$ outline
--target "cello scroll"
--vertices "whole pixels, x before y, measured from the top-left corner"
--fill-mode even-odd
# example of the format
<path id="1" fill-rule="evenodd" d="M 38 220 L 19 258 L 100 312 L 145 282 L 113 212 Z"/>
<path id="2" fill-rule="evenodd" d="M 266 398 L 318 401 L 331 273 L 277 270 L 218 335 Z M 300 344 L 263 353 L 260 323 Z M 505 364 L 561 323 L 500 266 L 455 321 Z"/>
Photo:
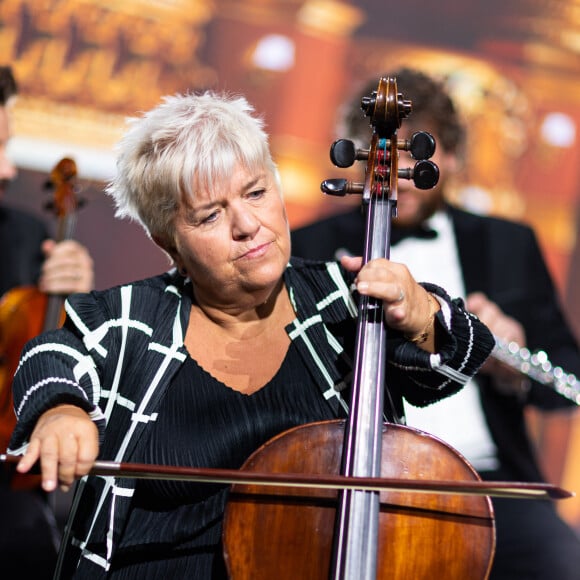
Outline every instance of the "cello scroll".
<path id="1" fill-rule="evenodd" d="M 419 189 L 430 189 L 437 184 L 439 177 L 439 168 L 429 160 L 435 151 L 435 140 L 429 133 L 421 131 L 413 134 L 410 139 L 397 139 L 396 132 L 402 122 L 412 111 L 412 103 L 403 99 L 401 94 L 397 93 L 396 80 L 381 78 L 376 92 L 362 100 L 361 109 L 375 129 L 368 149 L 357 148 L 351 140 L 339 139 L 331 145 L 330 158 L 334 165 L 343 168 L 352 166 L 355 161 L 367 161 L 365 183 L 350 182 L 343 179 L 329 179 L 322 182 L 321 190 L 328 195 L 343 196 L 349 194 L 363 194 L 363 203 L 368 203 L 370 195 L 388 195 L 396 208 L 398 179 L 411 179 Z M 416 162 L 412 168 L 398 169 L 398 150 L 409 151 Z"/>

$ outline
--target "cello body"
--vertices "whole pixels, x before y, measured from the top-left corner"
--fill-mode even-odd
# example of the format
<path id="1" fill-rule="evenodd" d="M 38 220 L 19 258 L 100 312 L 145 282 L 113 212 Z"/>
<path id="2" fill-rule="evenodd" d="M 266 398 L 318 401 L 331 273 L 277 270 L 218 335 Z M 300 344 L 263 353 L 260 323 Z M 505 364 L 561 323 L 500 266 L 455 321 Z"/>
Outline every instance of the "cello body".
<path id="1" fill-rule="evenodd" d="M 225 560 L 231 580 L 281 580 L 301 578 L 327 580 L 331 573 L 338 491 L 309 488 L 293 489 L 236 484 L 231 489 L 224 521 Z M 377 579 L 402 580 L 438 579 L 445 580 L 483 579 L 488 577 L 495 547 L 493 512 L 489 497 L 456 494 L 414 493 L 387 490 L 380 493 Z M 268 442 L 248 459 L 242 469 L 261 472 L 339 474 L 341 466 L 345 420 L 306 424 L 285 432 Z M 475 471 L 453 448 L 436 438 L 413 428 L 389 424 L 383 431 L 381 477 L 420 480 L 480 480 Z"/>
<path id="2" fill-rule="evenodd" d="M 8 291 L 0 301 L 0 448 L 6 449 L 16 422 L 13 406 L 11 388 L 13 376 L 16 370 L 21 351 L 25 343 L 43 330 L 44 322 L 44 313 L 47 307 L 48 297 L 33 286 L 23 286 Z"/>

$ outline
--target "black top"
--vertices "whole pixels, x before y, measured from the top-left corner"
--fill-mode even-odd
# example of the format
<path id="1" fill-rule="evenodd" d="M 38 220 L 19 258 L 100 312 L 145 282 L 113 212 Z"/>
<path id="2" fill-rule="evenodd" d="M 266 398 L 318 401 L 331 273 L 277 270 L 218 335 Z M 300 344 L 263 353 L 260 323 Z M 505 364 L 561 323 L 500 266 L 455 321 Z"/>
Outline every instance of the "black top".
<path id="1" fill-rule="evenodd" d="M 176 376 L 162 404 L 163 413 L 159 413 L 159 420 L 153 428 L 149 442 L 138 462 L 199 467 L 239 468 L 250 454 L 275 435 L 289 428 L 309 422 L 334 418 L 330 407 L 319 394 L 319 390 L 300 359 L 295 345 L 291 345 L 279 370 L 270 382 L 252 395 L 246 395 L 232 389 L 214 378 L 189 357 Z M 158 578 L 226 578 L 223 562 L 221 545 L 222 517 L 227 498 L 228 486 L 213 484 L 201 485 L 184 482 L 159 480 L 140 480 L 137 485 L 131 512 L 123 540 L 113 564 L 112 579 L 144 578 L 146 573 Z"/>

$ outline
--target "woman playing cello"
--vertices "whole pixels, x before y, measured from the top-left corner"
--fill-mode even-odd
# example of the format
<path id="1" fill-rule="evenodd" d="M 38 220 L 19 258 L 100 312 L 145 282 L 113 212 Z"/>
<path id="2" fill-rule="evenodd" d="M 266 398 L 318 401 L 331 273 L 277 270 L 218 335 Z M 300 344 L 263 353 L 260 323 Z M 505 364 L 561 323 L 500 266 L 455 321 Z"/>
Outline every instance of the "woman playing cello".
<path id="1" fill-rule="evenodd" d="M 162 275 L 115 288 L 69 298 L 65 328 L 45 334 L 27 344 L 14 383 L 18 423 L 11 441 L 11 453 L 24 454 L 17 469 L 26 473 L 40 458 L 44 488 L 67 487 L 90 472 L 96 458 L 170 465 L 239 468 L 253 451 L 282 431 L 305 423 L 347 416 L 358 297 L 365 294 L 381 301 L 389 329 L 389 378 L 412 405 L 428 405 L 457 390 L 477 371 L 494 345 L 490 332 L 440 288 L 415 283 L 405 266 L 381 258 L 361 265 L 361 258 L 345 258 L 339 263 L 313 263 L 291 258 L 288 224 L 279 180 L 261 121 L 244 98 L 207 93 L 172 97 L 131 124 L 120 144 L 117 176 L 107 189 L 116 201 L 119 216 L 138 220 L 156 243 L 170 256 L 175 267 Z M 64 560 L 63 577 L 118 578 L 168 577 L 225 578 L 226 574 L 221 546 L 222 520 L 229 489 L 222 485 L 90 476 L 81 481 Z"/>

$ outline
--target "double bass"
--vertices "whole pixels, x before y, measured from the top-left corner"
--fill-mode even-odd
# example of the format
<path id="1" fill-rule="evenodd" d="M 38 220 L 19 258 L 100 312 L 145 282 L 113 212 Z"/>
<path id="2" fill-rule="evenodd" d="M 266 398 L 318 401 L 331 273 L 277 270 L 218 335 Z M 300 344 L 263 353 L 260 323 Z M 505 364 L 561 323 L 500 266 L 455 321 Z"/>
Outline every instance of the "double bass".
<path id="1" fill-rule="evenodd" d="M 12 288 L 0 299 L 0 449 L 6 449 L 16 422 L 12 399 L 12 378 L 16 370 L 22 349 L 26 342 L 44 331 L 57 328 L 64 320 L 63 304 L 65 297 L 57 294 L 48 295 L 42 292 L 34 285 Z M 75 224 L 78 205 L 75 189 L 75 181 L 77 174 L 77 167 L 73 159 L 65 157 L 58 162 L 51 171 L 48 183 L 52 192 L 52 198 L 48 206 L 57 218 L 57 230 L 55 236 L 57 242 L 72 238 Z M 28 476 L 16 475 L 13 483 L 14 487 L 28 487 L 36 484 L 37 478 Z"/>
<path id="2" fill-rule="evenodd" d="M 496 544 L 492 505 L 488 496 L 390 490 L 385 491 L 309 489 L 263 488 L 258 485 L 235 485 L 232 489 L 224 520 L 225 559 L 231 579 L 301 578 L 352 579 L 487 578 Z M 384 398 L 388 399 L 388 378 L 385 373 L 386 351 L 386 331 L 381 301 L 366 296 L 360 299 L 351 406 L 348 420 L 326 421 L 297 427 L 268 442 L 248 459 L 241 470 L 282 473 L 338 474 L 349 477 L 373 477 L 415 482 L 438 480 L 470 482 L 480 480 L 475 470 L 457 451 L 435 437 L 403 425 L 393 412 L 392 421 L 386 422 Z M 331 148 L 331 160 L 341 168 L 360 160 L 367 160 L 364 185 L 340 179 L 323 181 L 322 191 L 334 195 L 361 193 L 366 214 L 364 263 L 377 257 L 389 258 L 391 218 L 396 209 L 398 178 L 413 179 L 417 187 L 431 188 L 438 179 L 438 168 L 428 159 L 435 150 L 431 135 L 417 132 L 410 141 L 396 139 L 402 120 L 410 114 L 413 106 L 398 93 L 395 78 L 381 78 L 376 92 L 362 100 L 361 107 L 373 128 L 369 150 L 356 150 L 351 141 L 337 140 Z M 398 169 L 398 150 L 409 150 L 418 161 L 413 168 Z"/>

